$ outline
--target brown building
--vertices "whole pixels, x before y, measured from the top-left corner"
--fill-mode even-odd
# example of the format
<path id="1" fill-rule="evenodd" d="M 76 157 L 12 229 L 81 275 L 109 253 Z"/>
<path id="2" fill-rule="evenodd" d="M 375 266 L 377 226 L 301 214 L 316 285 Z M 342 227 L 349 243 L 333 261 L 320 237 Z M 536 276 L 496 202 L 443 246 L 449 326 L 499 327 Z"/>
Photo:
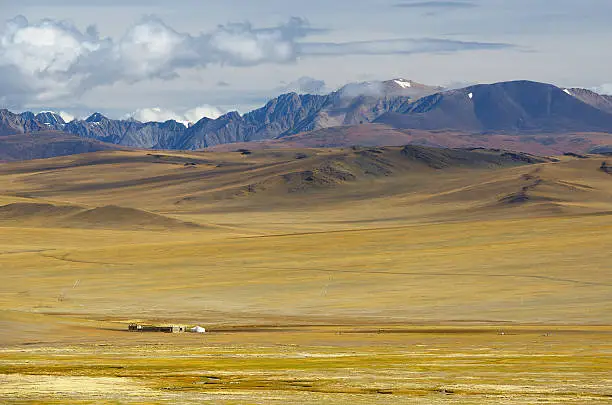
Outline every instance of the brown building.
<path id="1" fill-rule="evenodd" d="M 150 325 L 130 324 L 128 328 L 129 332 L 145 332 L 168 333 L 181 333 L 186 332 L 186 328 L 182 326 L 158 326 Z"/>

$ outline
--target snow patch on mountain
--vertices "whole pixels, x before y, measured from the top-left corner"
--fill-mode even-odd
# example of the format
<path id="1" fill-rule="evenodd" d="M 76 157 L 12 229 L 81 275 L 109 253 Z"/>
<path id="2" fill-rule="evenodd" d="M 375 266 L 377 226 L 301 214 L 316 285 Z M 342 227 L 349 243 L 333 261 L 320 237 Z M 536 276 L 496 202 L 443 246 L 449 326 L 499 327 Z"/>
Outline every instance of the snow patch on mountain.
<path id="1" fill-rule="evenodd" d="M 410 88 L 412 87 L 412 83 L 410 81 L 403 79 L 397 79 L 393 81 L 401 87 L 405 89 L 406 88 Z"/>

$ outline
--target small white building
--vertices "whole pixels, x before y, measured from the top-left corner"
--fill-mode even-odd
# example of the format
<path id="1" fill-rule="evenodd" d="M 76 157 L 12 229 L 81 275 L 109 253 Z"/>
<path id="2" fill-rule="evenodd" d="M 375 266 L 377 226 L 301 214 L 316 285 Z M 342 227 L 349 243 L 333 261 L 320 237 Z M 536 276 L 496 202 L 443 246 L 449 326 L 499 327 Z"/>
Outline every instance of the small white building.
<path id="1" fill-rule="evenodd" d="M 200 326 L 196 326 L 188 330 L 192 333 L 199 333 L 201 334 L 206 333 L 206 329 Z"/>

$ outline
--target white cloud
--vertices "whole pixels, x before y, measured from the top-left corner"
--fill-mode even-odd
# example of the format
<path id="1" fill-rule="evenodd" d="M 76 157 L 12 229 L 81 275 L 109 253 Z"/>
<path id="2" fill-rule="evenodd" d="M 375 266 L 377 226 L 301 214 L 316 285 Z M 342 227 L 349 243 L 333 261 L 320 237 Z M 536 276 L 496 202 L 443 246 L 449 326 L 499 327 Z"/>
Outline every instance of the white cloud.
<path id="1" fill-rule="evenodd" d="M 304 76 L 290 83 L 284 85 L 278 88 L 279 91 L 286 92 L 295 92 L 300 94 L 304 93 L 309 94 L 321 94 L 330 92 L 327 86 L 325 81 L 317 79 L 308 76 Z"/>
<path id="2" fill-rule="evenodd" d="M 208 118 L 215 119 L 223 115 L 223 112 L 219 109 L 213 106 L 208 105 L 204 105 L 189 110 L 183 114 L 185 118 L 188 122 L 192 122 L 194 123 L 205 117 Z"/>
<path id="3" fill-rule="evenodd" d="M 378 97 L 384 95 L 385 87 L 383 83 L 379 81 L 367 81 L 369 82 L 350 83 L 344 86 L 339 90 L 342 97 L 345 98 L 353 98 L 359 96 L 367 96 Z"/>
<path id="4" fill-rule="evenodd" d="M 8 86 L 2 85 L 1 87 L 9 104 L 18 103 L 22 99 L 33 98 L 40 101 L 50 100 L 69 95 L 74 91 L 74 86 L 83 76 L 70 74 L 70 70 L 82 58 L 99 49 L 100 45 L 69 25 L 49 20 L 44 20 L 34 25 L 30 25 L 24 17 L 17 17 L 7 23 L 5 30 L 0 33 L 0 73 L 6 80 L 12 82 Z"/>
<path id="5" fill-rule="evenodd" d="M 612 83 L 609 83 L 593 88 L 593 92 L 594 91 L 600 94 L 607 95 L 612 95 Z"/>
<path id="6" fill-rule="evenodd" d="M 172 74 L 182 56 L 182 52 L 186 52 L 185 47 L 188 37 L 178 33 L 157 19 L 147 19 L 129 29 L 122 39 L 112 47 L 112 60 L 122 68 L 122 79 L 138 81 L 147 78 Z M 198 55 L 194 55 L 194 64 Z"/>
<path id="7" fill-rule="evenodd" d="M 63 120 L 67 123 L 73 121 L 76 117 L 73 115 L 69 113 L 64 111 L 61 111 L 58 113 Z"/>
<path id="8" fill-rule="evenodd" d="M 193 35 L 177 31 L 158 18 L 147 17 L 130 27 L 119 38 L 102 38 L 94 26 L 82 31 L 69 22 L 46 19 L 31 23 L 24 17 L 17 17 L 8 22 L 0 35 L 0 107 L 32 107 L 70 101 L 97 87 L 126 83 L 131 84 L 155 79 L 168 80 L 179 77 L 183 70 L 226 65 L 240 67 L 274 63 L 278 64 L 291 63 L 304 56 L 363 55 L 384 55 L 435 52 L 451 52 L 480 49 L 502 49 L 510 45 L 495 43 L 466 42 L 443 39 L 402 39 L 335 43 L 317 42 L 301 42 L 305 37 L 324 31 L 311 28 L 306 20 L 293 17 L 283 24 L 268 28 L 256 28 L 248 22 L 220 25 L 211 31 Z M 311 90 L 316 81 L 297 83 L 300 89 L 305 86 Z"/>
<path id="9" fill-rule="evenodd" d="M 23 71 L 32 75 L 48 73 L 66 73 L 75 62 L 83 55 L 98 49 L 99 45 L 88 41 L 77 32 L 72 30 L 68 27 L 48 20 L 43 20 L 38 24 L 31 27 L 23 17 L 14 19 L 8 24 L 7 29 L 1 39 L 3 62 L 19 67 Z"/>
<path id="10" fill-rule="evenodd" d="M 152 108 L 146 108 L 140 109 L 129 115 L 136 120 L 143 122 L 164 122 L 170 120 L 175 120 L 180 122 L 184 121 L 175 112 L 168 110 L 162 109 L 158 107 Z"/>
<path id="11" fill-rule="evenodd" d="M 213 53 L 217 54 L 220 60 L 239 65 L 245 65 L 256 64 L 264 62 L 274 62 L 281 63 L 290 61 L 295 58 L 296 53 L 294 40 L 296 37 L 292 35 L 285 36 L 280 28 L 276 30 L 256 30 L 248 23 L 232 24 L 226 26 L 222 26 L 210 36 L 210 46 Z M 303 24 L 303 22 L 298 22 L 298 24 Z"/>
<path id="12" fill-rule="evenodd" d="M 189 123 L 194 123 L 205 117 L 215 119 L 219 117 L 223 114 L 218 108 L 208 105 L 204 105 L 189 110 L 182 113 L 177 113 L 171 110 L 159 108 L 159 107 L 140 109 L 127 116 L 142 122 L 164 122 L 170 120 L 174 120 L 188 126 Z"/>
<path id="13" fill-rule="evenodd" d="M 283 63 L 295 60 L 297 53 L 296 39 L 305 36 L 309 31 L 306 21 L 294 18 L 287 23 L 273 28 L 258 29 L 247 23 L 219 26 L 214 31 L 194 36 L 176 31 L 157 18 L 148 17 L 131 27 L 120 39 L 100 38 L 94 26 L 82 32 L 70 23 L 46 19 L 32 24 L 24 17 L 20 16 L 8 22 L 4 30 L 0 32 L 0 78 L 0 91 L 3 95 L 3 104 L 22 105 L 31 102 L 46 102 L 79 95 L 95 87 L 121 82 L 132 83 L 153 79 L 171 79 L 177 77 L 180 69 L 206 67 L 212 64 L 240 66 L 249 66 L 266 63 Z"/>

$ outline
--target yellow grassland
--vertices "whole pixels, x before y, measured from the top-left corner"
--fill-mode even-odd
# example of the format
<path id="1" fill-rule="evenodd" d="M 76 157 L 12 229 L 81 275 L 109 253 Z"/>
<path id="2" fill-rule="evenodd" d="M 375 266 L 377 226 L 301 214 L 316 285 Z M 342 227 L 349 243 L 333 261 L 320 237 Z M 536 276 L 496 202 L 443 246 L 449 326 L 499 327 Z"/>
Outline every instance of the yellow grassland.
<path id="1" fill-rule="evenodd" d="M 228 153 L 110 152 L 0 165 L 0 402 L 39 403 L 219 403 L 230 404 L 343 403 L 368 404 L 405 403 L 459 404 L 610 403 L 612 391 L 612 176 L 598 169 L 606 157 L 566 158 L 533 165 L 433 168 L 418 162 L 404 163 L 393 148 L 365 161 L 352 150 L 258 151 L 250 155 Z M 146 335 L 126 332 L 129 322 L 168 323 L 206 326 L 209 335 Z"/>

